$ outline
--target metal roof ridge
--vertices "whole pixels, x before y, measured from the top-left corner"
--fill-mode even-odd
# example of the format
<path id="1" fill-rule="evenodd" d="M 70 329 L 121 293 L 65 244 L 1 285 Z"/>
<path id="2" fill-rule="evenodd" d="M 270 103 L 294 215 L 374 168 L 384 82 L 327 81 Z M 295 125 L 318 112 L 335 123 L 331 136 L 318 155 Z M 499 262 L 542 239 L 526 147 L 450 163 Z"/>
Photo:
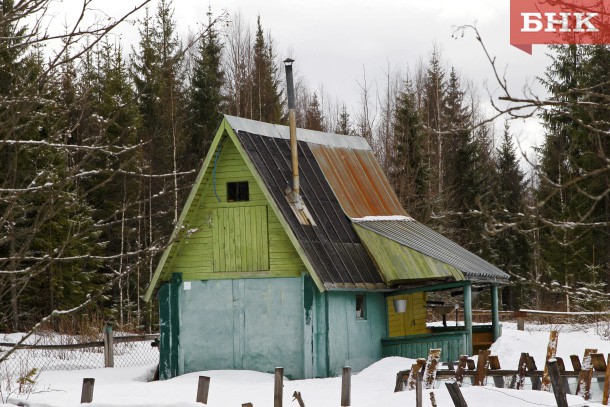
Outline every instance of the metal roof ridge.
<path id="1" fill-rule="evenodd" d="M 331 147 L 373 151 L 365 138 L 359 136 L 343 135 L 306 129 L 297 128 L 297 140 L 309 143 L 323 145 Z M 283 139 L 289 139 L 289 127 L 281 124 L 274 124 L 228 115 L 223 115 L 227 120 L 235 131 L 239 130 L 258 135 Z"/>

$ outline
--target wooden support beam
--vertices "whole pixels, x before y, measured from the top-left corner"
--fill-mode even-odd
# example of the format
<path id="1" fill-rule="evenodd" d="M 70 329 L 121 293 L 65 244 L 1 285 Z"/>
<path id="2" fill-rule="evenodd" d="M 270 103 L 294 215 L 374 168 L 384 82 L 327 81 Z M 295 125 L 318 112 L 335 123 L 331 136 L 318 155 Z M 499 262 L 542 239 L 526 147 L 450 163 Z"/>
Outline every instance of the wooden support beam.
<path id="1" fill-rule="evenodd" d="M 525 377 L 527 369 L 527 359 L 529 355 L 526 353 L 521 353 L 520 360 L 519 358 L 517 373 L 516 378 L 515 389 L 519 390 L 523 389 L 525 380 Z"/>
<path id="2" fill-rule="evenodd" d="M 526 360 L 526 365 L 529 372 L 536 371 L 537 367 L 534 358 L 528 354 Z M 532 385 L 532 390 L 540 390 L 541 388 L 541 381 L 540 377 L 534 376 L 533 375 L 531 379 Z"/>
<path id="3" fill-rule="evenodd" d="M 568 407 L 566 395 L 563 384 L 564 384 L 562 379 L 558 368 L 556 359 L 552 358 L 546 362 L 547 369 L 544 371 L 548 371 L 552 389 L 554 393 L 558 407 Z"/>
<path id="4" fill-rule="evenodd" d="M 602 404 L 604 405 L 608 405 L 609 394 L 610 386 L 610 354 L 608 354 L 607 359 L 605 375 L 604 382 L 604 387 L 602 400 Z"/>
<path id="5" fill-rule="evenodd" d="M 415 390 L 417 377 L 417 374 L 419 371 L 424 369 L 426 363 L 426 359 L 421 358 L 417 360 L 417 363 L 412 365 L 412 367 L 411 371 L 407 380 L 407 390 Z"/>
<path id="6" fill-rule="evenodd" d="M 437 366 L 440 360 L 441 349 L 430 349 L 426 365 L 425 372 L 425 389 L 434 389 L 434 383 L 436 376 Z"/>
<path id="7" fill-rule="evenodd" d="M 590 396 L 590 389 L 592 377 L 593 367 L 591 361 L 591 354 L 597 353 L 597 349 L 585 349 L 582 364 L 581 370 L 579 374 L 576 394 L 582 397 L 586 400 L 588 400 Z"/>
<path id="8" fill-rule="evenodd" d="M 466 402 L 457 383 L 445 383 L 448 391 L 453 402 L 455 407 L 468 407 Z"/>
<path id="9" fill-rule="evenodd" d="M 478 354 L 477 366 L 476 371 L 474 383 L 475 386 L 483 386 L 485 383 L 485 379 L 487 374 L 487 370 L 488 358 L 490 354 L 490 350 L 481 350 Z"/>
<path id="10" fill-rule="evenodd" d="M 503 388 L 504 386 L 504 376 L 494 375 L 494 370 L 500 370 L 501 368 L 498 356 L 496 355 L 491 355 L 488 357 L 489 365 L 489 370 L 488 375 L 489 375 L 493 376 L 494 386 L 498 388 Z"/>
<path id="11" fill-rule="evenodd" d="M 551 391 L 551 381 L 549 373 L 547 364 L 548 360 L 555 358 L 557 349 L 558 337 L 558 331 L 552 330 L 549 336 L 549 341 L 547 347 L 547 351 L 545 360 L 544 373 L 542 378 L 541 391 Z M 557 363 L 557 361 L 554 362 Z"/>
<path id="12" fill-rule="evenodd" d="M 455 381 L 461 388 L 467 365 L 468 357 L 468 355 L 461 355 L 459 358 L 458 366 L 455 372 Z"/>

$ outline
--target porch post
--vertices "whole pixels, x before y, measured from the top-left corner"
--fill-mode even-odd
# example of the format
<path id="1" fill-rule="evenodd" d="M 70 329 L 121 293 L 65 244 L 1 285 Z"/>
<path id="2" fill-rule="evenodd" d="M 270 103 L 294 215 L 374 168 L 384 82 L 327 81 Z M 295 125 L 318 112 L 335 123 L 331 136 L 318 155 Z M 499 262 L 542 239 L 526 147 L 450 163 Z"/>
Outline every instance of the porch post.
<path id="1" fill-rule="evenodd" d="M 491 300 L 492 322 L 492 329 L 494 343 L 501 335 L 500 329 L 499 316 L 499 307 L 498 286 L 496 285 L 491 285 Z"/>
<path id="2" fill-rule="evenodd" d="M 472 355 L 472 306 L 471 283 L 472 282 L 468 281 L 463 290 L 464 294 L 464 323 L 467 333 L 466 350 L 468 355 Z"/>

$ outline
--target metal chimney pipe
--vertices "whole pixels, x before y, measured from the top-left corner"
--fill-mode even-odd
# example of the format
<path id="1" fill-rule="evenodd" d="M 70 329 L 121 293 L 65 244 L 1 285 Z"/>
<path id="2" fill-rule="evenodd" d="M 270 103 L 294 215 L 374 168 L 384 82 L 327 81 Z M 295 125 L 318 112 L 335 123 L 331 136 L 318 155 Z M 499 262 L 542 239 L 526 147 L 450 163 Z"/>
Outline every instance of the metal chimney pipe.
<path id="1" fill-rule="evenodd" d="M 290 133 L 290 143 L 293 181 L 292 193 L 300 197 L 299 171 L 298 168 L 298 150 L 296 134 L 296 124 L 295 105 L 294 90 L 293 77 L 292 64 L 295 60 L 288 58 L 284 61 L 286 72 L 286 76 L 287 88 L 289 125 Z"/>

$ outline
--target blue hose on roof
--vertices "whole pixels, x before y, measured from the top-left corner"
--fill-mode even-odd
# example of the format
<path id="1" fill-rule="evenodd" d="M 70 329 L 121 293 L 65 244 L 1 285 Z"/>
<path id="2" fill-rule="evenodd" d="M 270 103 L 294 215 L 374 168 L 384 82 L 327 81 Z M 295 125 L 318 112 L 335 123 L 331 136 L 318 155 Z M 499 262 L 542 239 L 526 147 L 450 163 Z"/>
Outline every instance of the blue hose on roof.
<path id="1" fill-rule="evenodd" d="M 222 202 L 218 195 L 217 193 L 216 186 L 216 171 L 217 163 L 220 153 L 221 153 L 224 142 L 224 140 L 223 140 L 220 145 L 217 149 L 215 156 L 213 167 L 212 179 L 213 183 L 213 190 L 215 195 L 218 202 Z"/>

